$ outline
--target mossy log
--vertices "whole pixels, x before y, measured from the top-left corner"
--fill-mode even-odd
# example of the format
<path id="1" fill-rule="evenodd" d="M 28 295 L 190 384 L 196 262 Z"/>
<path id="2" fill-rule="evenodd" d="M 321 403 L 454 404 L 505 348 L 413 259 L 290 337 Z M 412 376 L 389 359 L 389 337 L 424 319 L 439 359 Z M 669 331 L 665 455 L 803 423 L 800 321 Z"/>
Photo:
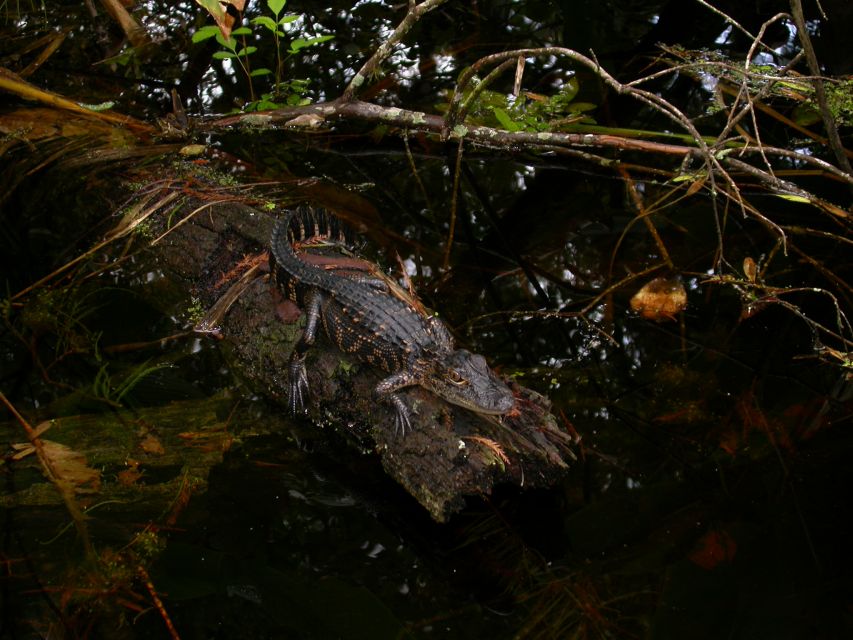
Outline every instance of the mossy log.
<path id="1" fill-rule="evenodd" d="M 546 398 L 509 380 L 517 401 L 517 410 L 501 418 L 487 418 L 449 404 L 418 386 L 403 391 L 407 403 L 414 409 L 411 432 L 404 437 L 395 434 L 392 410 L 374 397 L 373 390 L 382 373 L 347 359 L 323 336 L 309 353 L 307 364 L 311 392 L 306 414 L 314 423 L 339 430 L 362 451 L 366 446 L 376 451 L 386 471 L 441 522 L 464 505 L 465 495 L 489 495 L 496 483 L 506 482 L 528 487 L 546 486 L 560 476 L 572 458 L 572 438 L 558 427 Z M 216 335 L 233 369 L 253 388 L 286 406 L 288 357 L 303 328 L 302 318 L 287 323 L 275 311 L 280 299 L 272 289 L 263 267 L 245 277 L 248 263 L 264 264 L 273 222 L 272 215 L 236 202 L 204 205 L 202 213 L 189 214 L 201 208 L 202 203 L 186 203 L 179 216 L 172 210 L 151 216 L 147 224 L 156 237 L 169 232 L 149 249 L 158 263 L 213 311 L 205 327 Z M 223 298 L 234 299 L 226 311 Z"/>

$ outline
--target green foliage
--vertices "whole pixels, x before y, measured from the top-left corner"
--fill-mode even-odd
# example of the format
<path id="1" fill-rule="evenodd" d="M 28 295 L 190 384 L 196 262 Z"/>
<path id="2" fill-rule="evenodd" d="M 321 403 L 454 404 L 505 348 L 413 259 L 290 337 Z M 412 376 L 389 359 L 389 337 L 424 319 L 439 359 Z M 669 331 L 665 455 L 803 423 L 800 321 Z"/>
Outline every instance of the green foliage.
<path id="1" fill-rule="evenodd" d="M 853 124 L 853 79 L 846 79 L 840 81 L 826 84 L 826 88 L 827 100 L 829 108 L 838 125 L 849 125 Z"/>
<path id="2" fill-rule="evenodd" d="M 564 130 L 575 124 L 595 124 L 595 120 L 586 113 L 596 108 L 594 104 L 574 101 L 580 88 L 576 78 L 572 78 L 555 94 L 549 97 L 525 91 L 517 97 L 489 90 L 481 90 L 475 96 L 476 86 L 463 97 L 463 102 L 467 102 L 474 94 L 465 122 L 476 124 L 501 128 L 511 132 L 521 131 L 530 132 L 556 132 Z"/>
<path id="3" fill-rule="evenodd" d="M 283 79 L 284 66 L 289 58 L 307 48 L 333 39 L 333 35 L 319 36 L 310 38 L 298 37 L 289 42 L 285 48 L 283 41 L 286 35 L 284 26 L 298 20 L 301 16 L 294 14 L 280 15 L 287 0 L 267 0 L 266 4 L 273 16 L 259 16 L 250 21 L 252 26 L 243 26 L 233 30 L 229 38 L 225 38 L 217 26 L 211 25 L 200 28 L 192 36 L 193 43 L 199 43 L 214 37 L 222 49 L 213 54 L 214 58 L 220 60 L 231 60 L 240 67 L 248 80 L 250 91 L 250 102 L 244 107 L 243 111 L 256 111 L 307 104 L 311 101 L 305 97 L 309 81 L 305 79 Z M 275 70 L 265 67 L 251 68 L 249 57 L 257 51 L 257 47 L 247 43 L 256 36 L 251 27 L 260 27 L 259 33 L 273 39 L 276 55 Z M 257 98 L 253 79 L 272 75 L 272 85 L 270 90 L 262 93 Z"/>
<path id="4" fill-rule="evenodd" d="M 187 308 L 186 313 L 188 321 L 192 324 L 196 324 L 205 316 L 207 311 L 200 299 L 192 296 L 190 306 Z"/>
<path id="5" fill-rule="evenodd" d="M 688 50 L 678 46 L 671 46 L 664 49 L 669 56 L 663 60 L 674 66 L 683 66 L 684 72 L 695 76 L 704 75 L 738 86 L 745 85 L 752 94 L 764 91 L 766 100 L 786 101 L 796 103 L 791 112 L 791 117 L 798 125 L 811 126 L 822 121 L 813 86 L 809 80 L 800 78 L 776 65 L 764 64 L 753 64 L 746 70 L 743 63 L 732 59 L 720 51 L 708 50 Z M 838 126 L 850 126 L 853 122 L 853 79 L 831 79 L 825 82 L 828 107 Z M 709 116 L 721 111 L 719 103 L 711 102 L 705 110 Z M 685 63 L 691 67 L 685 68 Z"/>
<path id="6" fill-rule="evenodd" d="M 84 291 L 72 286 L 64 288 L 38 290 L 20 311 L 20 330 L 22 334 L 35 337 L 47 335 L 54 336 L 52 342 L 54 357 L 61 358 L 73 353 L 97 353 L 97 346 L 101 334 L 90 330 L 85 323 L 86 319 L 100 308 L 95 301 L 95 290 Z"/>
<path id="7" fill-rule="evenodd" d="M 131 369 L 128 373 L 118 376 L 114 376 L 109 373 L 109 363 L 103 364 L 96 375 L 92 385 L 92 392 L 94 396 L 101 399 L 114 406 L 121 406 L 124 399 L 144 378 L 161 369 L 171 367 L 169 363 L 161 363 L 149 366 L 147 362 Z"/>

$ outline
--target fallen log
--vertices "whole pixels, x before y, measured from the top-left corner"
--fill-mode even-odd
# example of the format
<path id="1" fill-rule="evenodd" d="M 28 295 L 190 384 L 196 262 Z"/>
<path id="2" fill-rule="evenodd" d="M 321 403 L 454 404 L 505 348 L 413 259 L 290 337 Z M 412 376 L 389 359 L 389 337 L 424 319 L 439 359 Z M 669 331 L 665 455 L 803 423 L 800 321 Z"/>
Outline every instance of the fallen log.
<path id="1" fill-rule="evenodd" d="M 496 483 L 511 483 L 526 487 L 542 487 L 554 482 L 567 469 L 567 460 L 572 460 L 572 438 L 558 427 L 547 398 L 508 379 L 517 401 L 517 409 L 500 418 L 482 416 L 449 404 L 419 386 L 403 390 L 408 405 L 414 409 L 411 432 L 404 437 L 395 435 L 392 409 L 375 400 L 373 390 L 382 373 L 349 360 L 323 337 L 309 352 L 307 364 L 310 390 L 306 416 L 316 424 L 340 432 L 358 449 L 373 448 L 386 471 L 426 508 L 435 520 L 443 521 L 464 506 L 464 496 L 489 495 Z M 197 328 L 217 337 L 231 367 L 249 385 L 285 407 L 288 393 L 287 364 L 292 348 L 301 335 L 304 320 L 284 321 L 276 314 L 277 296 L 272 293 L 264 265 L 268 241 L 274 220 L 271 214 L 239 202 L 206 203 L 196 200 L 186 202 L 177 213 L 173 208 L 152 214 L 146 224 L 157 240 L 148 250 L 161 267 L 212 310 Z M 176 187 L 172 185 L 152 197 L 167 199 Z"/>

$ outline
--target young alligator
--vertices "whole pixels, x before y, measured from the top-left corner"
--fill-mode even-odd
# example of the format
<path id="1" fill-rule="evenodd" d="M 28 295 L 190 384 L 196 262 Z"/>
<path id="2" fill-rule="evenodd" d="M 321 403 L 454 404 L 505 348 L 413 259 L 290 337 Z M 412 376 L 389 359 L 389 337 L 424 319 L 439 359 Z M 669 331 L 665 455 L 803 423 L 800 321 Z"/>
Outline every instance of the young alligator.
<path id="1" fill-rule="evenodd" d="M 304 310 L 306 317 L 305 329 L 290 358 L 290 408 L 294 413 L 303 409 L 308 386 L 305 364 L 306 351 L 314 343 L 320 321 L 329 339 L 342 351 L 390 373 L 374 387 L 378 397 L 394 406 L 396 431 L 404 433 L 410 428 L 410 411 L 396 391 L 407 386 L 421 385 L 445 400 L 479 413 L 497 415 L 507 413 L 514 405 L 513 393 L 490 369 L 483 357 L 463 349 L 455 349 L 453 339 L 442 321 L 426 312 L 418 301 L 382 274 L 374 264 L 361 261 L 366 270 L 325 268 L 311 264 L 299 258 L 293 245 L 325 242 L 349 253 L 348 237 L 335 217 L 323 210 L 302 207 L 286 214 L 276 225 L 271 238 L 271 273 L 281 292 Z M 341 262 L 358 263 L 350 258 Z"/>

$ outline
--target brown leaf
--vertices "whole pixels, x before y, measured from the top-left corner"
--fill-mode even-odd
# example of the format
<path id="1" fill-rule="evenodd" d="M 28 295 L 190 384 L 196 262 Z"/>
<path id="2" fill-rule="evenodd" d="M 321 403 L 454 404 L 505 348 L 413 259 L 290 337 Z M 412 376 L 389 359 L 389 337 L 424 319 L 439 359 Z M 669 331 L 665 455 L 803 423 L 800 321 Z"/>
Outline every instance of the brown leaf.
<path id="1" fill-rule="evenodd" d="M 245 0 L 196 0 L 196 3 L 206 10 L 213 18 L 220 30 L 223 36 L 227 40 L 230 36 L 236 19 L 235 15 L 242 13 L 245 4 Z M 228 11 L 229 4 L 233 8 L 231 12 Z"/>
<path id="2" fill-rule="evenodd" d="M 500 444 L 497 442 L 488 438 L 479 436 L 466 436 L 464 439 L 476 442 L 482 445 L 493 454 L 495 458 L 499 460 L 504 464 L 509 465 L 510 461 Z"/>
<path id="3" fill-rule="evenodd" d="M 695 194 L 697 192 L 703 187 L 707 180 L 707 176 L 701 176 L 692 182 L 687 191 L 686 194 L 688 196 Z"/>
<path id="4" fill-rule="evenodd" d="M 82 493 L 91 493 L 100 490 L 100 472 L 88 466 L 84 455 L 62 444 L 47 440 L 42 440 L 42 448 L 47 459 L 58 478 L 73 485 L 76 491 Z M 13 444 L 12 448 L 18 452 L 12 458 L 18 460 L 35 452 L 35 447 L 28 443 L 23 444 Z"/>
<path id="5" fill-rule="evenodd" d="M 746 257 L 743 261 L 743 271 L 749 282 L 755 283 L 757 276 L 757 266 L 754 260 L 750 257 Z"/>
<path id="6" fill-rule="evenodd" d="M 86 459 L 84 455 L 64 445 L 49 441 L 43 441 L 45 453 L 56 471 L 65 480 L 73 484 L 78 492 L 87 491 L 96 491 L 100 489 L 100 472 L 88 466 Z"/>
<path id="7" fill-rule="evenodd" d="M 659 277 L 654 279 L 646 284 L 631 298 L 630 305 L 632 310 L 640 314 L 643 318 L 660 322 L 668 320 L 675 320 L 675 315 L 685 309 L 687 305 L 687 296 L 685 288 L 679 279 Z"/>
<path id="8" fill-rule="evenodd" d="M 162 443 L 155 435 L 148 433 L 139 443 L 140 448 L 146 453 L 154 455 L 165 455 L 165 449 Z"/>
<path id="9" fill-rule="evenodd" d="M 119 484 L 129 487 L 135 485 L 142 476 L 144 474 L 139 470 L 139 461 L 128 460 L 128 468 L 118 473 L 117 477 Z"/>
<path id="10" fill-rule="evenodd" d="M 709 531 L 698 541 L 696 547 L 688 556 L 689 560 L 695 564 L 707 570 L 711 570 L 723 563 L 731 563 L 737 551 L 737 544 L 733 537 L 723 529 L 722 531 Z"/>

